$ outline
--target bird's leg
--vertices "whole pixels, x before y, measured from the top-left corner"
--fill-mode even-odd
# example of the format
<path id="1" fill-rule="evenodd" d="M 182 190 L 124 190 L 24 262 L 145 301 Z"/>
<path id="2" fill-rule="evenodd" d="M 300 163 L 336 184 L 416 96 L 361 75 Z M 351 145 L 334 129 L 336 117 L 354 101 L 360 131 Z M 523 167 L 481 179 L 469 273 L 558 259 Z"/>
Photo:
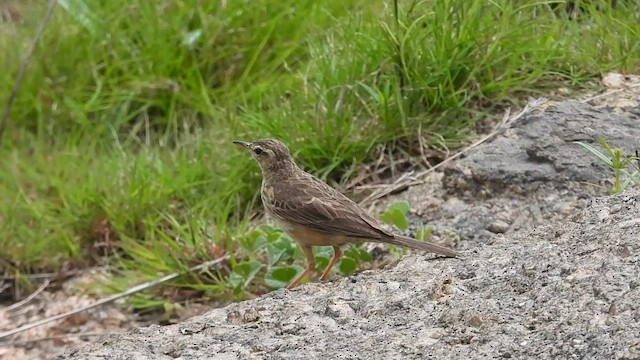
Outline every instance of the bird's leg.
<path id="1" fill-rule="evenodd" d="M 306 257 L 308 262 L 308 266 L 300 275 L 288 285 L 287 289 L 292 289 L 298 285 L 303 278 L 313 272 L 315 269 L 316 264 L 312 249 L 313 248 L 309 246 L 305 246 L 301 245 L 301 247 Z"/>
<path id="2" fill-rule="evenodd" d="M 342 256 L 342 251 L 340 247 L 338 246 L 333 246 L 334 251 L 334 255 L 333 257 L 327 266 L 320 279 L 323 281 L 327 279 L 332 268 Z"/>

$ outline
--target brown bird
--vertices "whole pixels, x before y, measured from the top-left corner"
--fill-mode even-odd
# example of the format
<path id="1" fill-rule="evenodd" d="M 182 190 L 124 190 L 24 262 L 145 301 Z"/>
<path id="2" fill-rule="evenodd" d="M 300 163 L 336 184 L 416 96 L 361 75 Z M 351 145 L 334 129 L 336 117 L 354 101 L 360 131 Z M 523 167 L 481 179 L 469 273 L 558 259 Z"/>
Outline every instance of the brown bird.
<path id="1" fill-rule="evenodd" d="M 370 242 L 387 243 L 435 253 L 450 257 L 457 257 L 459 253 L 449 248 L 395 234 L 383 228 L 382 224 L 347 197 L 317 178 L 298 167 L 294 161 L 286 145 L 276 139 L 264 139 L 253 142 L 233 141 L 238 145 L 249 151 L 261 168 L 263 175 L 261 198 L 267 213 L 281 229 L 290 235 L 300 246 L 308 261 L 308 268 L 287 287 L 291 289 L 298 285 L 303 278 L 314 271 L 316 265 L 312 250 L 312 246 L 333 246 L 334 256 L 321 276 L 321 280 L 326 280 L 331 269 L 341 257 L 342 253 L 341 247 L 351 243 Z"/>

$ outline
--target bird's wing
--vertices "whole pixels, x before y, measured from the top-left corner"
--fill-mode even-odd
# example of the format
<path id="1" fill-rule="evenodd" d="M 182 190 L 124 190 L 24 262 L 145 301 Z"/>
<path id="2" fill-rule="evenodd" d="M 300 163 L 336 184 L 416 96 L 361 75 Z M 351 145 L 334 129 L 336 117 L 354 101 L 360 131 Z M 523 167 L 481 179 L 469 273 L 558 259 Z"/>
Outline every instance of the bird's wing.
<path id="1" fill-rule="evenodd" d="M 274 191 L 279 192 L 270 205 L 270 210 L 277 216 L 319 232 L 341 235 L 358 238 L 381 239 L 390 237 L 394 235 L 381 227 L 379 222 L 363 210 L 351 200 L 339 192 L 314 177 L 309 176 L 299 179 L 289 179 L 286 185 L 275 186 Z"/>

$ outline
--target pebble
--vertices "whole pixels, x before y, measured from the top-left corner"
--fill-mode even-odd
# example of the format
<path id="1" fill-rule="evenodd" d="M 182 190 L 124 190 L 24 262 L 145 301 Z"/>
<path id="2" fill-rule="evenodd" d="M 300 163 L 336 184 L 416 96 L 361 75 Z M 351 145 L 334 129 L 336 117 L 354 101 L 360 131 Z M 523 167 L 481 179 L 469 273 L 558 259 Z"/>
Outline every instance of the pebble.
<path id="1" fill-rule="evenodd" d="M 500 233 L 506 233 L 508 230 L 510 226 L 507 222 L 501 220 L 497 220 L 492 223 L 491 223 L 487 229 L 493 233 L 499 234 Z"/>

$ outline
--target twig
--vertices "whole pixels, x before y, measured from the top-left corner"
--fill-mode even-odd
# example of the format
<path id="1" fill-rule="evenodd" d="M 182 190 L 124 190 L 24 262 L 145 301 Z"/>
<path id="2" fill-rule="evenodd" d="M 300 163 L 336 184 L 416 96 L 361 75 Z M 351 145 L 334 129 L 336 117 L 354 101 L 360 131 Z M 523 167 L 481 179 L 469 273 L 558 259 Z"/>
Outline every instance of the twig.
<path id="1" fill-rule="evenodd" d="M 382 144 L 378 145 L 374 151 L 379 153 L 378 159 L 375 163 L 371 164 L 367 164 L 363 170 L 359 171 L 357 175 L 346 184 L 343 188 L 345 190 L 350 190 L 355 188 L 356 192 L 359 184 L 363 181 L 368 178 L 373 178 L 373 182 L 378 179 L 378 175 L 382 173 L 388 169 L 388 165 L 382 166 L 385 156 L 384 152 L 386 148 L 386 144 Z"/>
<path id="2" fill-rule="evenodd" d="M 415 172 L 412 170 L 409 171 L 404 173 L 397 179 L 396 179 L 394 183 L 406 183 L 407 181 L 411 181 L 415 180 Z M 365 190 L 380 189 L 384 189 L 390 186 L 388 185 L 390 184 L 377 184 L 373 183 L 375 184 L 371 184 L 361 185 L 357 187 L 356 186 L 356 190 L 361 191 Z"/>
<path id="3" fill-rule="evenodd" d="M 38 289 L 26 298 L 23 300 L 9 306 L 3 309 L 0 309 L 0 315 L 1 313 L 10 311 L 24 305 L 32 300 L 42 292 L 50 283 L 50 282 L 47 278 L 44 282 Z"/>
<path id="4" fill-rule="evenodd" d="M 627 90 L 635 88 L 640 86 L 640 82 L 637 83 L 617 89 L 606 92 L 580 101 L 582 103 L 586 103 L 600 98 L 609 96 Z"/>
<path id="5" fill-rule="evenodd" d="M 547 98 L 540 98 L 529 101 L 526 105 L 520 112 L 510 117 L 510 110 L 507 109 L 501 121 L 496 127 L 494 131 L 453 155 L 436 165 L 419 173 L 413 178 L 417 178 L 421 180 L 407 180 L 407 177 L 400 177 L 386 187 L 377 190 L 373 192 L 360 202 L 361 206 L 381 198 L 395 191 L 404 187 L 420 184 L 425 182 L 424 177 L 428 174 L 434 171 L 455 159 L 460 157 L 479 145 L 489 140 L 510 127 L 513 123 L 521 118 L 525 115 L 547 102 Z"/>
<path id="6" fill-rule="evenodd" d="M 60 279 L 70 277 L 72 276 L 89 272 L 89 271 L 102 270 L 106 269 L 106 267 L 95 267 L 87 269 L 75 270 L 59 273 L 61 272 L 39 273 L 18 275 L 0 276 L 0 281 L 6 280 L 13 281 L 17 280 L 19 278 L 27 278 L 32 280 L 41 279 Z"/>
<path id="7" fill-rule="evenodd" d="M 6 283 L 5 282 L 4 280 L 0 279 L 0 294 L 5 290 L 11 287 L 11 285 Z"/>
<path id="8" fill-rule="evenodd" d="M 426 156 L 425 151 L 425 146 L 423 143 L 424 137 L 423 139 L 422 132 L 422 124 L 420 124 L 418 130 L 418 139 L 420 151 L 421 158 L 425 166 L 430 166 L 430 164 Z"/>
<path id="9" fill-rule="evenodd" d="M 62 319 L 87 310 L 109 303 L 133 294 L 156 286 L 163 283 L 174 279 L 186 273 L 186 272 L 176 272 L 162 277 L 158 279 L 135 286 L 122 293 L 116 294 L 101 300 L 100 300 L 93 304 L 79 308 L 74 309 L 70 311 L 43 319 L 6 332 L 0 333 L 0 340 L 24 331 L 55 321 Z M 194 272 L 201 269 L 215 265 L 229 258 L 229 254 L 222 257 L 192 267 L 188 269 L 188 272 Z"/>
<path id="10" fill-rule="evenodd" d="M 0 120 L 0 144 L 1 144 L 8 122 L 10 111 L 25 73 L 32 59 L 36 47 L 53 13 L 54 8 L 58 0 L 50 0 L 45 16 L 42 20 L 30 46 L 29 50 L 17 75 L 12 88 L 6 102 L 2 117 Z"/>

